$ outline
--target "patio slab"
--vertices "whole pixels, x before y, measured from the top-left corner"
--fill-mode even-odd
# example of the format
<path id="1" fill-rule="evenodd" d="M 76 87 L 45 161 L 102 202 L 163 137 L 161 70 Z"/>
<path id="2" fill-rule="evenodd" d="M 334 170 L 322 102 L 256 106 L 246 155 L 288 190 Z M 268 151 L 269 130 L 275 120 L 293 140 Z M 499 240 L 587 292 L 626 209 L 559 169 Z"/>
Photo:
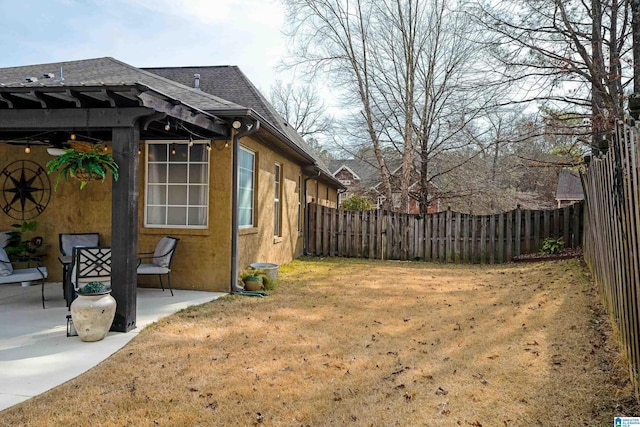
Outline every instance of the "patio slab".
<path id="1" fill-rule="evenodd" d="M 198 305 L 217 299 L 226 293 L 174 290 L 174 298 L 167 290 L 139 288 L 137 294 L 137 328 L 127 333 L 110 332 L 104 340 L 90 343 L 82 342 L 78 337 L 66 337 L 66 317 L 69 313 L 62 295 L 61 283 L 47 283 L 45 287 L 46 309 L 42 309 L 39 284 L 24 288 L 19 284 L 0 285 L 0 411 L 42 393 L 87 371 L 117 351 L 132 339 L 146 326 L 164 317 L 192 305 Z"/>

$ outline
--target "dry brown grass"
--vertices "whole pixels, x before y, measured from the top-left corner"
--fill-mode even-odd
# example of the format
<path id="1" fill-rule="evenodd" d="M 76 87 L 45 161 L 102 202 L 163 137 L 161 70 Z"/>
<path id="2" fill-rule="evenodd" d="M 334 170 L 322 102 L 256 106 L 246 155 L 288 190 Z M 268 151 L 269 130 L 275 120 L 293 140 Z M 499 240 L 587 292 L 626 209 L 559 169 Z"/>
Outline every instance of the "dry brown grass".
<path id="1" fill-rule="evenodd" d="M 576 260 L 521 265 L 465 266 L 335 259 L 297 261 L 281 268 L 279 288 L 267 298 L 230 297 L 179 313 L 145 330 L 125 348 L 93 370 L 49 392 L 0 413 L 1 425 L 236 426 L 396 426 L 525 426 L 612 425 L 613 415 L 635 410 L 632 393 L 610 335 L 610 328 L 584 270 Z"/>

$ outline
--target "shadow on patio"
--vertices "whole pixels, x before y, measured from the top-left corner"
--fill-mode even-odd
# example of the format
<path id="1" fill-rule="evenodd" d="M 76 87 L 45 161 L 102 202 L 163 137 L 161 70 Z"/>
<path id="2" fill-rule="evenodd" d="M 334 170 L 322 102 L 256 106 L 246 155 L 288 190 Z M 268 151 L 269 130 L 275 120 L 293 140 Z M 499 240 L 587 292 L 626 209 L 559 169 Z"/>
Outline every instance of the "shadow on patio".
<path id="1" fill-rule="evenodd" d="M 213 292 L 174 290 L 175 296 L 158 289 L 137 288 L 137 328 L 127 333 L 110 332 L 104 340 L 91 343 L 82 342 L 78 337 L 66 337 L 66 317 L 69 313 L 62 295 L 61 283 L 47 283 L 45 287 L 46 309 L 42 309 L 39 285 L 24 287 L 14 284 L 0 286 L 0 367 L 0 411 L 65 382 L 90 369 L 121 348 L 147 326 L 160 318 L 174 313 L 186 307 L 211 301 L 226 294 Z"/>

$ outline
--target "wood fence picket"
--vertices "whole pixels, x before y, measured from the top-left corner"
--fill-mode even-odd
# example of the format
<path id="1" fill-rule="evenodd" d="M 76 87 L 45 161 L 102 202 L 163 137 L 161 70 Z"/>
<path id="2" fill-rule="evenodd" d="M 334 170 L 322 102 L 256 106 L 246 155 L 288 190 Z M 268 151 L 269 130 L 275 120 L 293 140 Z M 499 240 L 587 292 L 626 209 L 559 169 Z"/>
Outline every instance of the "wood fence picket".
<path id="1" fill-rule="evenodd" d="M 423 216 L 384 211 L 345 211 L 312 204 L 309 207 L 309 246 L 311 253 L 329 256 L 379 259 L 418 260 L 464 263 L 498 263 L 511 261 L 514 257 L 522 254 L 538 252 L 546 237 L 563 238 L 567 248 L 580 246 L 582 239 L 581 233 L 583 204 L 576 204 L 555 210 L 533 211 L 520 209 L 493 215 L 474 215 L 455 212 L 449 210 Z"/>

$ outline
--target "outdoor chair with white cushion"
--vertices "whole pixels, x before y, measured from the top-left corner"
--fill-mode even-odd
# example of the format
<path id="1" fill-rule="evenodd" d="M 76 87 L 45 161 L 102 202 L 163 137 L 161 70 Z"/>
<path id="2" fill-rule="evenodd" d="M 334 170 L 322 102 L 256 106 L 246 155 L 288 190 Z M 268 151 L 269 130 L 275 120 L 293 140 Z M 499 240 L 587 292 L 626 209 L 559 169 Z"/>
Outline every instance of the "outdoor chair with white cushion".
<path id="1" fill-rule="evenodd" d="M 0 248 L 0 284 L 17 283 L 24 282 L 37 281 L 41 281 L 41 287 L 42 303 L 43 309 L 45 308 L 44 285 L 44 281 L 48 274 L 46 267 L 42 266 L 38 260 L 30 260 L 29 263 L 34 263 L 35 267 L 31 268 L 21 268 L 23 269 L 13 268 L 12 262 L 10 261 L 4 248 Z M 25 262 L 20 261 L 17 265 L 23 265 Z"/>
<path id="2" fill-rule="evenodd" d="M 170 268 L 172 259 L 179 240 L 178 238 L 168 236 L 162 238 L 157 244 L 154 252 L 141 253 L 138 257 L 137 275 L 158 275 L 163 292 L 165 290 L 162 279 L 162 275 L 167 275 L 168 286 L 173 297 L 173 291 L 170 278 L 171 268 Z"/>

